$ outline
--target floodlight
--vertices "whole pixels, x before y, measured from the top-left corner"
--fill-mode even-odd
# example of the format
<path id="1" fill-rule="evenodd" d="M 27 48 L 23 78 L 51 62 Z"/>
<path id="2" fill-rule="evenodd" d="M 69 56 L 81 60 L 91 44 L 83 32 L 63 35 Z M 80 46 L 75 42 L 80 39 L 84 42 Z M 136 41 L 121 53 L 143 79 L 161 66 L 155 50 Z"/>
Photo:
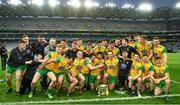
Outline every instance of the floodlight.
<path id="1" fill-rule="evenodd" d="M 142 3 L 144 4 L 139 4 L 141 5 L 137 8 L 142 11 L 148 11 L 146 12 L 152 11 L 152 5 L 147 3 Z"/>
<path id="2" fill-rule="evenodd" d="M 117 4 L 113 3 L 109 2 L 111 3 L 107 3 L 106 2 L 105 7 L 111 7 L 112 8 L 117 6 L 115 5 Z"/>
<path id="3" fill-rule="evenodd" d="M 33 3 L 31 2 L 33 1 L 29 0 L 27 2 L 28 5 L 31 5 Z"/>
<path id="4" fill-rule="evenodd" d="M 99 3 L 98 2 L 94 2 L 94 6 L 97 7 L 99 7 Z"/>
<path id="5" fill-rule="evenodd" d="M 68 5 L 72 6 L 73 7 L 79 8 L 81 5 L 80 1 L 78 0 L 70 0 L 72 1 L 68 1 L 67 4 Z"/>
<path id="6" fill-rule="evenodd" d="M 178 2 L 175 7 L 178 8 L 180 8 L 180 2 Z"/>
<path id="7" fill-rule="evenodd" d="M 23 3 L 19 0 L 9 0 L 8 3 L 14 5 L 19 5 Z"/>
<path id="8" fill-rule="evenodd" d="M 50 0 L 48 1 L 50 6 L 53 7 L 54 7 L 60 4 L 61 3 L 57 0 Z"/>
<path id="9" fill-rule="evenodd" d="M 89 8 L 93 7 L 93 2 L 91 0 L 87 0 L 86 2 L 85 0 L 85 7 Z"/>
<path id="10" fill-rule="evenodd" d="M 134 5 L 127 3 L 126 3 L 121 7 L 124 8 L 134 8 Z"/>
<path id="11" fill-rule="evenodd" d="M 92 0 L 86 0 L 84 4 L 85 6 L 85 7 L 89 8 L 94 7 L 98 7 L 99 5 L 99 3 L 95 2 L 90 1 Z"/>
<path id="12" fill-rule="evenodd" d="M 44 1 L 42 0 L 32 0 L 32 4 L 34 4 L 38 6 L 42 6 L 44 3 Z"/>

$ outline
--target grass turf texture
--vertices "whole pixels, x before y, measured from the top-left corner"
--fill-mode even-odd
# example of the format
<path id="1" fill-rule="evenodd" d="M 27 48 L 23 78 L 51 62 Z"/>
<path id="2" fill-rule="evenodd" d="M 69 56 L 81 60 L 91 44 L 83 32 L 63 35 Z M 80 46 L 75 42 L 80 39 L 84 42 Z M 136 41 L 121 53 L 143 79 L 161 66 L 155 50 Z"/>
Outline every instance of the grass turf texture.
<path id="1" fill-rule="evenodd" d="M 77 94 L 79 93 L 75 92 L 69 97 L 67 97 L 65 92 L 63 90 L 59 95 L 58 93 L 54 93 L 55 97 L 54 99 L 50 100 L 48 98 L 45 94 L 45 92 L 43 92 L 37 91 L 34 97 L 30 98 L 28 98 L 28 94 L 24 95 L 20 97 L 15 95 L 15 80 L 13 75 L 13 90 L 14 90 L 12 94 L 6 94 L 7 88 L 6 82 L 4 82 L 0 83 L 0 103 L 12 102 L 20 102 L 45 101 L 55 101 L 68 100 L 88 99 L 94 99 L 99 98 L 95 93 L 95 91 L 89 90 L 83 93 L 83 95 L 79 95 Z M 163 98 L 140 99 L 126 100 L 113 100 L 103 101 L 79 102 L 71 102 L 69 103 L 78 104 L 122 104 L 120 103 L 125 104 L 156 104 L 154 103 L 163 104 L 180 104 L 180 97 L 178 96 L 176 97 L 169 97 L 169 102 L 165 102 L 163 99 Z M 179 79 L 180 73 L 180 53 L 169 53 L 168 56 L 168 64 L 170 67 L 170 75 L 171 79 L 176 81 L 180 82 L 180 77 Z M 170 94 L 180 94 L 180 84 L 175 83 L 171 82 L 171 89 Z M 116 93 L 114 91 L 110 93 L 109 96 L 105 97 L 99 97 L 102 98 L 115 98 L 128 97 L 128 95 L 120 95 Z M 5 72 L 2 72 L 1 67 L 0 69 L 0 79 L 5 79 Z"/>

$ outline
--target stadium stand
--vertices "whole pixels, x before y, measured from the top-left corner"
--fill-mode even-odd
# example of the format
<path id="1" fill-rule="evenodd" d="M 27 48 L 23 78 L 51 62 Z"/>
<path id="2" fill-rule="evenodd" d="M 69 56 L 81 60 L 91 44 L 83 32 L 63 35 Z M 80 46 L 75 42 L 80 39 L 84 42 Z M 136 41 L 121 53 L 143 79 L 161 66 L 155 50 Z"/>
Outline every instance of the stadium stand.
<path id="1" fill-rule="evenodd" d="M 35 30 L 40 29 L 63 30 L 90 30 L 109 31 L 127 31 L 125 32 L 132 31 L 157 31 L 158 28 L 158 31 L 166 31 L 166 24 L 165 22 L 153 21 L 152 22 L 147 20 L 143 21 L 137 20 L 138 21 L 115 20 L 100 20 L 94 19 L 90 20 L 80 19 L 62 19 L 44 18 L 34 18 L 30 19 L 26 18 L 17 18 L 16 20 L 9 18 L 11 19 L 4 18 L 0 20 L 1 27 L 0 25 L 0 29 L 3 30 L 3 29 L 10 30 Z"/>
<path id="2" fill-rule="evenodd" d="M 55 7 L 53 10 L 49 7 L 42 7 L 40 8 L 36 6 L 32 5 L 21 5 L 14 7 L 11 5 L 0 5 L 0 35 L 1 39 L 0 40 L 4 42 L 8 42 L 8 48 L 13 46 L 13 42 L 15 42 L 20 39 L 23 34 L 27 34 L 30 35 L 31 40 L 34 41 L 39 33 L 43 33 L 48 40 L 51 37 L 62 38 L 66 38 L 71 41 L 74 38 L 85 38 L 85 41 L 89 40 L 94 41 L 98 39 L 104 39 L 105 37 L 113 40 L 117 37 L 121 37 L 125 35 L 130 35 L 133 37 L 134 33 L 145 34 L 149 36 L 152 39 L 153 36 L 158 36 L 162 38 L 162 43 L 170 50 L 176 50 L 174 51 L 180 50 L 179 43 L 173 43 L 180 41 L 179 33 L 180 31 L 180 11 L 177 9 L 168 8 L 168 7 L 159 8 L 148 13 L 143 13 L 139 11 L 132 9 L 113 8 L 103 7 L 104 8 L 99 7 L 90 9 L 83 7 L 78 8 L 80 9 L 74 9 L 70 7 Z M 68 38 L 71 37 L 71 39 Z"/>

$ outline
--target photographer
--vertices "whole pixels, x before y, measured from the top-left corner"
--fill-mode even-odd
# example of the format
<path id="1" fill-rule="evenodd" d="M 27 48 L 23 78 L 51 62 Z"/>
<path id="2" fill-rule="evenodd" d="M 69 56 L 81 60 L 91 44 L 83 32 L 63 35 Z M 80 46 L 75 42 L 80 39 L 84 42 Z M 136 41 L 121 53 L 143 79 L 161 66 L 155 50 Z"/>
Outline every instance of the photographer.
<path id="1" fill-rule="evenodd" d="M 6 64 L 8 56 L 7 54 L 7 50 L 5 46 L 6 45 L 0 44 L 0 48 L 1 62 L 1 67 L 3 71 L 6 69 Z"/>

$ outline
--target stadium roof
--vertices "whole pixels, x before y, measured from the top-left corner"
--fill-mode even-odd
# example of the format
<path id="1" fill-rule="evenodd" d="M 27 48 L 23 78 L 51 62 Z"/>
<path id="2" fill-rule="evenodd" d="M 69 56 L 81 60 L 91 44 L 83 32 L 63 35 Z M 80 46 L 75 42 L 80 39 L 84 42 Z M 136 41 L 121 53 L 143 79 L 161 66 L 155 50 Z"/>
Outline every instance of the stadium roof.
<path id="1" fill-rule="evenodd" d="M 152 5 L 153 5 L 153 7 L 154 9 L 162 7 L 169 7 L 174 8 L 179 1 L 180 3 L 180 0 L 89 0 L 91 1 L 99 3 L 98 6 L 104 6 L 109 3 L 113 3 L 114 4 L 119 7 L 123 7 L 125 4 L 129 4 L 134 6 L 134 8 L 138 8 L 138 6 L 142 3 L 148 3 Z M 66 5 L 68 1 L 71 1 L 69 0 L 58 0 L 56 1 L 60 2 L 61 5 Z M 26 4 L 30 1 L 33 1 L 31 0 L 19 0 L 24 4 Z M 7 4 L 9 0 L 0 0 L 2 3 L 3 4 Z M 44 2 L 44 4 L 48 4 L 48 1 L 50 0 L 43 0 Z M 81 3 L 87 1 L 85 0 L 79 0 Z M 14 1 L 19 1 L 17 0 L 11 0 Z M 111 5 L 113 4 L 109 4 Z"/>
<path id="2" fill-rule="evenodd" d="M 103 4 L 107 2 L 111 2 L 109 1 L 113 2 L 119 6 L 121 6 L 125 4 L 126 3 L 128 3 L 134 5 L 134 7 L 138 7 L 141 3 L 150 3 L 155 9 L 158 8 L 165 7 L 169 7 L 174 8 L 177 2 L 180 2 L 180 0 L 97 0 L 102 3 L 100 4 Z"/>
<path id="3" fill-rule="evenodd" d="M 3 17 L 19 17 L 30 16 L 37 17 L 41 16 L 52 17 L 76 17 L 80 18 L 84 17 L 93 18 L 105 18 L 110 19 L 108 18 L 119 19 L 169 19 L 173 18 L 180 17 L 180 0 L 0 0 L 0 18 Z"/>

